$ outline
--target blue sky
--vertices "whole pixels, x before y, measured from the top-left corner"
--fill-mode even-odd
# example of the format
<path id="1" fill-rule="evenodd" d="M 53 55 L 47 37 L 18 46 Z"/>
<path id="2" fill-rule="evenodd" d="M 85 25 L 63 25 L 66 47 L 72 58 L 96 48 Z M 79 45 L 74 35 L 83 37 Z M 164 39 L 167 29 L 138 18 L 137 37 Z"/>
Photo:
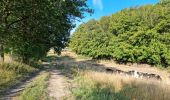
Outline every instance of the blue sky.
<path id="1" fill-rule="evenodd" d="M 89 14 L 85 14 L 85 18 L 80 21 L 82 22 L 76 22 L 77 28 L 81 23 L 86 22 L 91 19 L 93 18 L 94 19 L 99 19 L 103 16 L 108 16 L 120 11 L 120 10 L 131 7 L 139 6 L 149 4 L 154 4 L 160 1 L 158 0 L 88 0 L 88 6 L 94 10 L 94 13 L 91 17 Z M 75 29 L 73 29 L 72 31 L 73 33 Z"/>

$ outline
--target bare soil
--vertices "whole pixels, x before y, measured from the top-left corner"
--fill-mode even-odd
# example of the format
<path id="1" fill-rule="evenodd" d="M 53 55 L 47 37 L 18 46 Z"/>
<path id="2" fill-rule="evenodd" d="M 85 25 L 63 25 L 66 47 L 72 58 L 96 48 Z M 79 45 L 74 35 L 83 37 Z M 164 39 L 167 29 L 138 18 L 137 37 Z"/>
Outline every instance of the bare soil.
<path id="1" fill-rule="evenodd" d="M 52 70 L 51 72 L 51 76 L 49 80 L 49 84 L 48 89 L 49 93 L 48 91 L 50 97 L 55 100 L 60 100 L 64 99 L 68 94 L 69 96 L 70 91 L 69 93 L 69 86 L 68 88 L 69 84 L 69 79 L 63 75 L 63 73 L 59 70 Z"/>

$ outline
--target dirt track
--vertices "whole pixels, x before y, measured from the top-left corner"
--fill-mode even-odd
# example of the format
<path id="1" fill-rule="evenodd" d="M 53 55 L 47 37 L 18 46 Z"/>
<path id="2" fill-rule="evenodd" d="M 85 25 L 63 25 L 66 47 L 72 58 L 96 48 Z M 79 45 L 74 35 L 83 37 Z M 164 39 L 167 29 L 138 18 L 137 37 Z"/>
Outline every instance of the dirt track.
<path id="1" fill-rule="evenodd" d="M 51 76 L 49 80 L 49 84 L 48 89 L 49 93 L 48 91 L 50 97 L 54 99 L 55 100 L 62 100 L 64 96 L 65 96 L 69 95 L 68 84 L 69 79 L 63 75 L 62 75 L 61 71 L 57 70 L 53 70 L 52 72 L 51 70 Z"/>

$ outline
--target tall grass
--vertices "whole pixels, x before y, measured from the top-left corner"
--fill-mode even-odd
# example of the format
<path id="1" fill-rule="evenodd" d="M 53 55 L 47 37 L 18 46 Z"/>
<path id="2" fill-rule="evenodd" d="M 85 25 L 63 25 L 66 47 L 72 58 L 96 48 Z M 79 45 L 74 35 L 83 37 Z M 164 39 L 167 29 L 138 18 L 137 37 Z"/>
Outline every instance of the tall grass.
<path id="1" fill-rule="evenodd" d="M 84 72 L 78 76 L 80 77 L 77 78 L 77 83 L 78 87 L 77 88 L 73 90 L 73 95 L 75 96 L 76 100 L 170 100 L 170 87 L 166 84 L 159 82 L 155 81 L 141 80 L 128 77 L 124 77 L 116 75 L 103 73 L 99 72 L 87 71 L 89 72 Z"/>
<path id="2" fill-rule="evenodd" d="M 18 98 L 18 100 L 49 100 L 47 91 L 46 89 L 48 84 L 47 81 L 49 77 L 49 73 L 45 72 L 47 73 L 44 73 L 38 77 L 27 87 L 25 89 Z"/>
<path id="3" fill-rule="evenodd" d="M 1 63 L 0 66 L 0 93 L 8 89 L 18 83 L 22 80 L 26 78 L 29 74 L 34 72 L 38 70 L 30 66 L 24 64 L 18 63 L 14 62 L 16 63 Z"/>

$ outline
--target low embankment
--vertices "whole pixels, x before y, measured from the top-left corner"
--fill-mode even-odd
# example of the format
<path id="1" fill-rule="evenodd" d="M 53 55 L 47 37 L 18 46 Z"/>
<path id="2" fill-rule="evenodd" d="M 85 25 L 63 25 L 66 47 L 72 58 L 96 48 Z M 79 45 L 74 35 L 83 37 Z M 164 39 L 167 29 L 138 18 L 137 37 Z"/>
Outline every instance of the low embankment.
<path id="1" fill-rule="evenodd" d="M 18 99 L 16 100 L 50 100 L 48 97 L 47 89 L 46 89 L 48 85 L 48 79 L 50 75 L 49 72 L 45 72 L 43 73 L 37 77 L 35 79 L 30 85 L 26 87 L 22 93 L 21 93 L 19 97 L 15 97 Z"/>
<path id="2" fill-rule="evenodd" d="M 37 69 L 30 66 L 24 64 L 18 63 L 14 62 L 16 63 L 1 63 L 0 66 L 0 94 L 1 94 L 17 84 L 18 84 L 22 81 L 28 78 L 29 76 L 30 75 L 39 70 L 37 70 Z"/>

